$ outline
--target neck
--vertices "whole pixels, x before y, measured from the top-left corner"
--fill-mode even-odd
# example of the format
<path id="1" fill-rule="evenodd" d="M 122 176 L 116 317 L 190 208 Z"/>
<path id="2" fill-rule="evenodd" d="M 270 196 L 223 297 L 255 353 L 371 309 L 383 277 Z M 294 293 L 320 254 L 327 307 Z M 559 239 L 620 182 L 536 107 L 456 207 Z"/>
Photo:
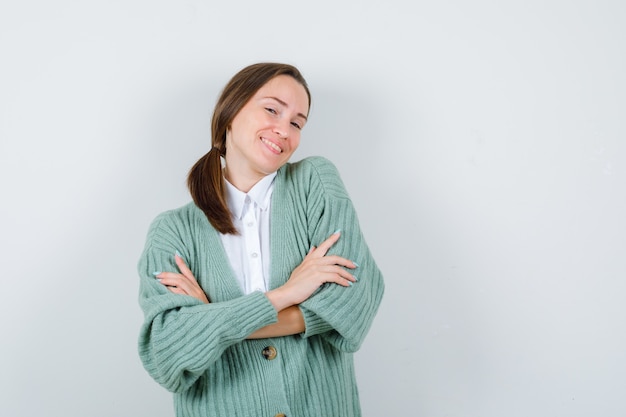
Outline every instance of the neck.
<path id="1" fill-rule="evenodd" d="M 224 175 L 227 180 L 235 187 L 239 190 L 245 193 L 248 193 L 252 187 L 260 181 L 264 176 L 260 175 L 247 175 L 240 173 L 233 169 L 229 170 L 228 165 L 224 169 Z"/>

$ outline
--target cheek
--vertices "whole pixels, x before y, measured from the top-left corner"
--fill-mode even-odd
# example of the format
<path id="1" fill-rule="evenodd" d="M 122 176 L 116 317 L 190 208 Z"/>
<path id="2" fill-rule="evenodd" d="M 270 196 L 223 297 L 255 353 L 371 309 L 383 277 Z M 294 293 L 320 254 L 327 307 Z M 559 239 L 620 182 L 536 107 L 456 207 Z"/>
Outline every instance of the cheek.
<path id="1" fill-rule="evenodd" d="M 298 133 L 297 135 L 292 138 L 292 144 L 291 142 L 292 152 L 296 150 L 298 147 L 300 143 L 300 134 Z"/>

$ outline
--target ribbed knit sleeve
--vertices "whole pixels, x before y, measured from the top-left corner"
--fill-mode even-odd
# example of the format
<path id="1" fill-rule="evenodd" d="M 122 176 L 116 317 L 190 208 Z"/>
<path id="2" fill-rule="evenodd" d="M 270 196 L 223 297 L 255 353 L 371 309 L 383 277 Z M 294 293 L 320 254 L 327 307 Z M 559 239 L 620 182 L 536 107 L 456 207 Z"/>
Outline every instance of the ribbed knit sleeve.
<path id="1" fill-rule="evenodd" d="M 179 251 L 186 260 L 194 260 L 193 248 L 199 248 L 203 251 L 211 251 L 210 247 L 197 243 L 203 238 L 194 235 L 193 216 L 172 211 L 159 216 L 150 227 L 145 248 L 139 262 L 140 288 L 139 301 L 145 317 L 139 339 L 139 354 L 145 368 L 156 381 L 171 392 L 182 392 L 189 388 L 214 362 L 218 360 L 227 348 L 242 341 L 257 329 L 277 321 L 277 313 L 265 295 L 259 292 L 233 298 L 217 295 L 221 300 L 205 304 L 190 296 L 173 294 L 154 277 L 153 272 L 178 272 L 174 259 L 175 252 Z M 220 274 L 228 274 L 227 263 L 206 265 L 187 262 L 200 283 L 220 279 Z"/>
<path id="2" fill-rule="evenodd" d="M 356 262 L 360 267 L 351 271 L 359 280 L 350 287 L 345 287 L 334 284 L 326 284 L 316 293 L 300 305 L 304 317 L 306 328 L 304 338 L 319 334 L 341 351 L 353 352 L 359 349 L 371 325 L 384 293 L 383 277 L 372 256 L 361 231 L 356 212 L 337 171 L 334 165 L 324 158 L 316 157 L 305 160 L 312 165 L 310 197 L 308 203 L 309 233 L 312 244 L 316 246 L 325 240 L 336 230 L 341 229 L 341 237 L 327 254 L 335 254 Z"/>

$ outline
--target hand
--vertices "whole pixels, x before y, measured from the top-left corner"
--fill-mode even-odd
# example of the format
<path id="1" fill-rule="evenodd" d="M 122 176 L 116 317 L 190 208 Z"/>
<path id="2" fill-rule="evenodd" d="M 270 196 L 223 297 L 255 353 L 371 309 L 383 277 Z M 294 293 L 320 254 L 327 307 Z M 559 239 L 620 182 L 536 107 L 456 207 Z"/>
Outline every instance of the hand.
<path id="1" fill-rule="evenodd" d="M 294 269 L 288 281 L 282 286 L 266 293 L 271 302 L 278 311 L 290 306 L 299 304 L 308 298 L 324 283 L 334 283 L 348 288 L 357 279 L 343 267 L 353 269 L 357 266 L 350 260 L 336 255 L 326 256 L 327 252 L 340 237 L 340 232 L 335 232 L 317 248 L 313 246 L 300 265 Z"/>
<path id="2" fill-rule="evenodd" d="M 191 271 L 180 256 L 176 253 L 175 257 L 175 261 L 181 273 L 167 272 L 161 272 L 154 276 L 173 293 L 187 295 L 194 297 L 207 304 L 210 303 L 206 295 L 198 283 Z"/>

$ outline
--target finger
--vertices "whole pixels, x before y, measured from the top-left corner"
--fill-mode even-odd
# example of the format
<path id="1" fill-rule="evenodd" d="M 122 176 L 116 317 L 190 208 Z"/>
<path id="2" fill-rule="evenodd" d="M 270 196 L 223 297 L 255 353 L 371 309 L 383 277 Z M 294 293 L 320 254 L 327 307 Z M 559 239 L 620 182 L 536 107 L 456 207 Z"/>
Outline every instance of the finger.
<path id="1" fill-rule="evenodd" d="M 162 281 L 167 280 L 167 281 L 176 282 L 176 280 L 185 280 L 186 278 L 185 276 L 179 273 L 171 272 L 161 272 L 160 274 L 156 275 L 156 278 Z"/>
<path id="2" fill-rule="evenodd" d="M 158 280 L 162 285 L 169 288 L 172 287 L 176 287 L 181 288 L 181 285 L 182 279 L 164 278 Z"/>
<path id="3" fill-rule="evenodd" d="M 188 267 L 185 262 L 182 258 L 177 252 L 175 255 L 175 261 L 181 273 L 185 276 L 193 281 L 197 281 L 196 280 L 192 272 Z"/>
<path id="4" fill-rule="evenodd" d="M 352 269 L 354 269 L 358 266 L 354 262 L 346 258 L 336 255 L 328 255 L 330 256 L 325 256 L 321 258 L 316 259 L 312 261 L 318 265 L 337 265 L 345 267 Z"/>
<path id="5" fill-rule="evenodd" d="M 356 280 L 353 276 L 337 273 L 330 273 L 325 275 L 325 282 L 330 283 L 334 283 L 346 287 L 352 286 Z"/>
<path id="6" fill-rule="evenodd" d="M 157 280 L 168 289 L 172 293 L 191 296 L 205 303 L 210 303 L 208 298 L 193 276 L 190 278 L 178 273 L 164 272 L 155 272 L 154 274 Z"/>
<path id="7" fill-rule="evenodd" d="M 314 250 L 315 252 L 316 248 L 315 246 L 311 246 L 311 247 L 305 256 L 303 260 L 303 261 L 307 259 L 311 259 L 315 257 L 314 254 Z"/>
<path id="8" fill-rule="evenodd" d="M 330 267 L 328 267 L 323 271 L 325 274 L 334 275 L 339 277 L 347 281 L 353 282 L 357 282 L 358 280 L 355 276 L 348 271 L 340 267 L 334 266 Z"/>
<path id="9" fill-rule="evenodd" d="M 179 277 L 172 279 L 164 279 L 160 280 L 163 285 L 171 292 L 177 294 L 183 295 L 187 295 L 195 298 L 205 303 L 210 303 L 208 298 L 201 288 L 197 286 L 191 285 L 189 281 L 185 276 L 179 275 Z"/>
<path id="10" fill-rule="evenodd" d="M 198 284 L 193 277 L 190 278 L 184 275 L 179 274 L 175 279 L 175 286 L 183 290 L 186 294 L 191 295 L 193 294 L 195 289 L 198 288 Z"/>
<path id="11" fill-rule="evenodd" d="M 358 265 L 349 259 L 342 257 L 338 255 L 330 255 L 319 258 L 310 258 L 308 264 L 314 266 L 337 265 L 342 266 L 346 268 L 352 269 L 356 269 Z"/>
<path id="12" fill-rule="evenodd" d="M 321 257 L 325 256 L 327 252 L 340 237 L 341 232 L 339 230 L 335 232 L 328 238 L 317 247 L 314 252 L 316 256 Z"/>
<path id="13" fill-rule="evenodd" d="M 188 295 L 185 291 L 178 287 L 172 286 L 167 286 L 166 288 L 171 292 L 176 294 L 187 295 Z"/>
<path id="14" fill-rule="evenodd" d="M 161 284 L 168 286 L 177 287 L 183 289 L 188 294 L 190 290 L 193 285 L 194 285 L 188 278 L 181 274 L 168 272 L 163 272 L 165 273 L 160 274 L 158 278 Z"/>

